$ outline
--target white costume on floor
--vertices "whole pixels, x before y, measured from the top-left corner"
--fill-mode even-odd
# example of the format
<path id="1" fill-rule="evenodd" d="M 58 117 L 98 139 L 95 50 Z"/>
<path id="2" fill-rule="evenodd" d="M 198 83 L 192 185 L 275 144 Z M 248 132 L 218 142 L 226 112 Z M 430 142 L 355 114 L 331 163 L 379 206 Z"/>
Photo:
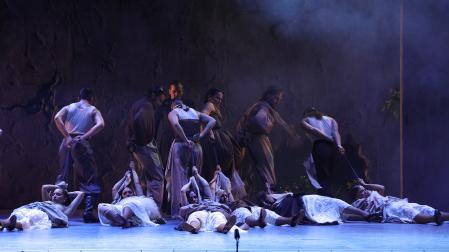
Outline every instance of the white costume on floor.
<path id="1" fill-rule="evenodd" d="M 415 203 L 409 203 L 407 198 L 403 199 L 398 198 L 390 196 L 384 196 L 380 195 L 377 191 L 371 191 L 370 195 L 366 198 L 360 199 L 352 203 L 353 206 L 371 213 L 383 211 L 383 222 L 406 223 L 414 223 L 414 219 L 416 215 L 421 214 L 429 216 L 433 216 L 435 212 L 435 209 L 431 207 L 426 205 L 422 205 Z"/>
<path id="2" fill-rule="evenodd" d="M 339 199 L 333 198 L 317 195 L 303 195 L 302 198 L 304 205 L 305 216 L 309 219 L 318 223 L 327 223 L 336 221 L 341 222 L 343 221 L 342 214 L 345 208 L 352 206 L 347 203 Z"/>
<path id="3" fill-rule="evenodd" d="M 217 228 L 221 225 L 222 225 L 226 224 L 227 220 L 225 216 L 220 212 L 211 212 L 204 210 L 200 210 L 202 211 L 196 211 L 190 214 L 186 222 L 190 225 L 195 221 L 199 221 L 201 225 L 200 230 L 201 231 L 217 231 Z"/>
<path id="4" fill-rule="evenodd" d="M 248 208 L 242 207 L 237 208 L 233 211 L 232 215 L 236 216 L 237 221 L 235 222 L 238 223 L 245 223 L 245 219 L 248 217 L 252 217 L 253 219 L 258 220 L 259 219 L 262 208 L 257 206 L 251 206 L 251 212 Z M 276 219 L 277 219 L 281 216 L 276 213 L 275 212 L 268 209 L 265 210 L 267 214 L 265 219 L 266 223 L 273 225 L 275 225 Z"/>
<path id="5" fill-rule="evenodd" d="M 114 204 L 100 203 L 98 207 L 98 213 L 99 219 L 102 225 L 110 225 L 111 221 L 104 216 L 104 209 L 112 210 L 117 211 L 118 214 L 122 215 L 125 207 L 129 207 L 133 211 L 134 215 L 131 220 L 131 223 L 135 226 L 157 226 L 157 224 L 151 221 L 161 216 L 157 205 L 153 199 L 148 197 L 142 196 L 130 196 L 122 199 L 118 202 Z"/>
<path id="6" fill-rule="evenodd" d="M 25 230 L 45 229 L 49 229 L 52 227 L 52 223 L 46 213 L 38 209 L 19 208 L 19 209 L 14 210 L 11 215 L 15 215 L 17 218 L 17 222 L 19 222 L 22 224 L 22 228 Z"/>

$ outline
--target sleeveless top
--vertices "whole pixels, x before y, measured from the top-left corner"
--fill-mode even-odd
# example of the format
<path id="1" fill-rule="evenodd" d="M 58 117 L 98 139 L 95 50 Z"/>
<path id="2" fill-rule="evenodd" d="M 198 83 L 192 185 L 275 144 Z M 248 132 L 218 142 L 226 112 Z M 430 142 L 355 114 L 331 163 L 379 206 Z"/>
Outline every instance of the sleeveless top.
<path id="1" fill-rule="evenodd" d="M 199 116 L 197 111 L 189 107 L 187 111 L 181 108 L 176 108 L 173 110 L 176 110 L 178 115 L 179 123 L 183 129 L 184 132 L 186 136 L 189 140 L 192 140 L 194 135 L 200 133 L 200 128 L 201 128 Z"/>
<path id="2" fill-rule="evenodd" d="M 307 117 L 308 121 L 309 124 L 315 128 L 319 129 L 321 131 L 328 137 L 332 139 L 332 134 L 335 128 L 332 118 L 331 118 L 327 116 L 322 116 L 321 120 L 314 117 Z M 315 136 L 310 136 L 311 140 L 314 141 L 321 139 Z"/>

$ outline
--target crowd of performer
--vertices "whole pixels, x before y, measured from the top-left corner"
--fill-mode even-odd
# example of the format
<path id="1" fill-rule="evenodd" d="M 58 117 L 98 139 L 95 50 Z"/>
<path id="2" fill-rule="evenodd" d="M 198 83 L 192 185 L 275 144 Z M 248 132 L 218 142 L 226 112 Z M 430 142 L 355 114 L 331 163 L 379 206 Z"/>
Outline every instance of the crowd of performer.
<path id="1" fill-rule="evenodd" d="M 53 227 L 67 227 L 69 218 L 83 201 L 83 219 L 85 223 L 99 222 L 103 225 L 118 226 L 125 228 L 137 226 L 156 226 L 166 223 L 167 218 L 179 220 L 178 230 L 191 232 L 210 231 L 225 233 L 236 226 L 244 230 L 256 227 L 264 228 L 268 224 L 277 226 L 318 225 L 336 224 L 350 220 L 374 222 L 429 223 L 433 222 L 439 225 L 449 220 L 449 214 L 425 205 L 410 203 L 405 199 L 384 195 L 385 188 L 381 185 L 367 183 L 354 170 L 343 146 L 336 120 L 312 107 L 306 109 L 301 125 L 313 144 L 308 166 L 311 172 L 310 181 L 317 189 L 317 193 L 308 195 L 278 191 L 274 157 L 269 135 L 275 125 L 281 126 L 293 141 L 302 141 L 292 125 L 287 123 L 275 109 L 283 97 L 282 89 L 269 87 L 263 94 L 261 99 L 248 108 L 238 122 L 235 133 L 224 127 L 222 105 L 224 94 L 221 90 L 212 87 L 206 94 L 204 103 L 200 110 L 195 110 L 192 102 L 183 97 L 183 85 L 179 80 L 169 83 L 168 98 L 162 87 L 153 88 L 145 96 L 132 104 L 127 120 L 125 144 L 132 157 L 123 177 L 112 188 L 112 203 L 99 203 L 98 199 L 102 189 L 99 183 L 97 166 L 90 141 L 106 126 L 99 110 L 93 105 L 94 93 L 90 88 L 83 88 L 79 95 L 79 101 L 63 107 L 54 117 L 55 125 L 63 137 L 59 150 L 59 170 L 55 185 L 42 185 L 42 201 L 28 204 L 15 209 L 7 219 L 0 220 L 1 230 L 43 229 Z M 349 181 L 353 199 L 351 204 L 335 197 L 332 187 L 338 180 Z M 79 191 L 67 192 L 67 181 L 71 181 L 75 175 Z"/>

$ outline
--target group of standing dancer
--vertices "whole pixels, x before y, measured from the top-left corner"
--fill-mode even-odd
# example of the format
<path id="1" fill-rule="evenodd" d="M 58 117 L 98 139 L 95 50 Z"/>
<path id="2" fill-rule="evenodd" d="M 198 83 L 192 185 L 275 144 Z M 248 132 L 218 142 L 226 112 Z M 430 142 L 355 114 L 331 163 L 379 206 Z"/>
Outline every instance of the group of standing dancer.
<path id="1" fill-rule="evenodd" d="M 106 126 L 99 110 L 93 105 L 94 95 L 91 89 L 85 88 L 80 91 L 79 101 L 63 107 L 54 117 L 55 125 L 63 137 L 59 150 L 59 161 L 60 169 L 55 185 L 43 185 L 42 190 L 42 202 L 35 202 L 15 209 L 9 218 L 0 221 L 1 227 L 9 230 L 57 227 L 68 227 L 68 218 L 84 199 L 83 221 L 87 223 L 100 222 L 105 225 L 126 227 L 139 226 L 156 226 L 166 222 L 162 215 L 183 220 L 176 229 L 196 233 L 203 230 L 227 233 L 235 224 L 244 229 L 257 226 L 264 228 L 266 225 L 331 224 L 353 219 L 373 221 L 417 223 L 441 222 L 449 220 L 449 213 L 439 211 L 428 206 L 410 203 L 406 200 L 384 195 L 384 186 L 366 183 L 363 179 L 359 179 L 346 158 L 336 121 L 312 107 L 305 110 L 301 125 L 313 143 L 311 159 L 315 167 L 319 189 L 317 195 L 303 195 L 275 191 L 277 183 L 273 152 L 269 136 L 274 126 L 279 125 L 296 141 L 301 140 L 294 128 L 286 122 L 275 109 L 284 96 L 282 90 L 275 87 L 268 88 L 257 102 L 248 108 L 238 122 L 235 135 L 224 128 L 221 107 L 225 93 L 215 88 L 210 89 L 205 96 L 205 102 L 201 110 L 195 110 L 192 102 L 183 97 L 183 85 L 179 80 L 169 83 L 168 98 L 162 88 L 151 89 L 145 97 L 135 102 L 130 108 L 126 126 L 126 145 L 133 158 L 123 177 L 112 188 L 112 204 L 97 202 L 101 189 L 98 179 L 97 168 L 90 140 Z M 333 197 L 331 189 L 337 171 L 348 180 L 353 180 L 352 189 L 355 201 L 352 205 Z M 67 182 L 74 173 L 80 191 L 67 192 Z M 98 218 L 93 211 L 98 204 Z"/>

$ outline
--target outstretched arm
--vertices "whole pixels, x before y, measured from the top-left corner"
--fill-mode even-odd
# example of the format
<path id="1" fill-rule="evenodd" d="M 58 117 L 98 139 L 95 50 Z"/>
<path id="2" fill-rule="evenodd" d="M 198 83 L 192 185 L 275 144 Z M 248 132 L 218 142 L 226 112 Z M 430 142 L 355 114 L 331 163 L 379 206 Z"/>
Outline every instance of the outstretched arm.
<path id="1" fill-rule="evenodd" d="M 84 192 L 79 191 L 75 191 L 73 192 L 69 192 L 69 196 L 74 195 L 76 195 L 76 197 L 75 197 L 67 208 L 65 208 L 64 213 L 68 216 L 69 216 L 77 209 L 79 205 L 82 201 L 84 196 Z"/>
<path id="2" fill-rule="evenodd" d="M 277 111 L 271 108 L 270 108 L 273 115 L 277 123 L 293 138 L 299 138 L 299 137 L 294 128 L 295 127 L 290 126 L 280 115 Z"/>

